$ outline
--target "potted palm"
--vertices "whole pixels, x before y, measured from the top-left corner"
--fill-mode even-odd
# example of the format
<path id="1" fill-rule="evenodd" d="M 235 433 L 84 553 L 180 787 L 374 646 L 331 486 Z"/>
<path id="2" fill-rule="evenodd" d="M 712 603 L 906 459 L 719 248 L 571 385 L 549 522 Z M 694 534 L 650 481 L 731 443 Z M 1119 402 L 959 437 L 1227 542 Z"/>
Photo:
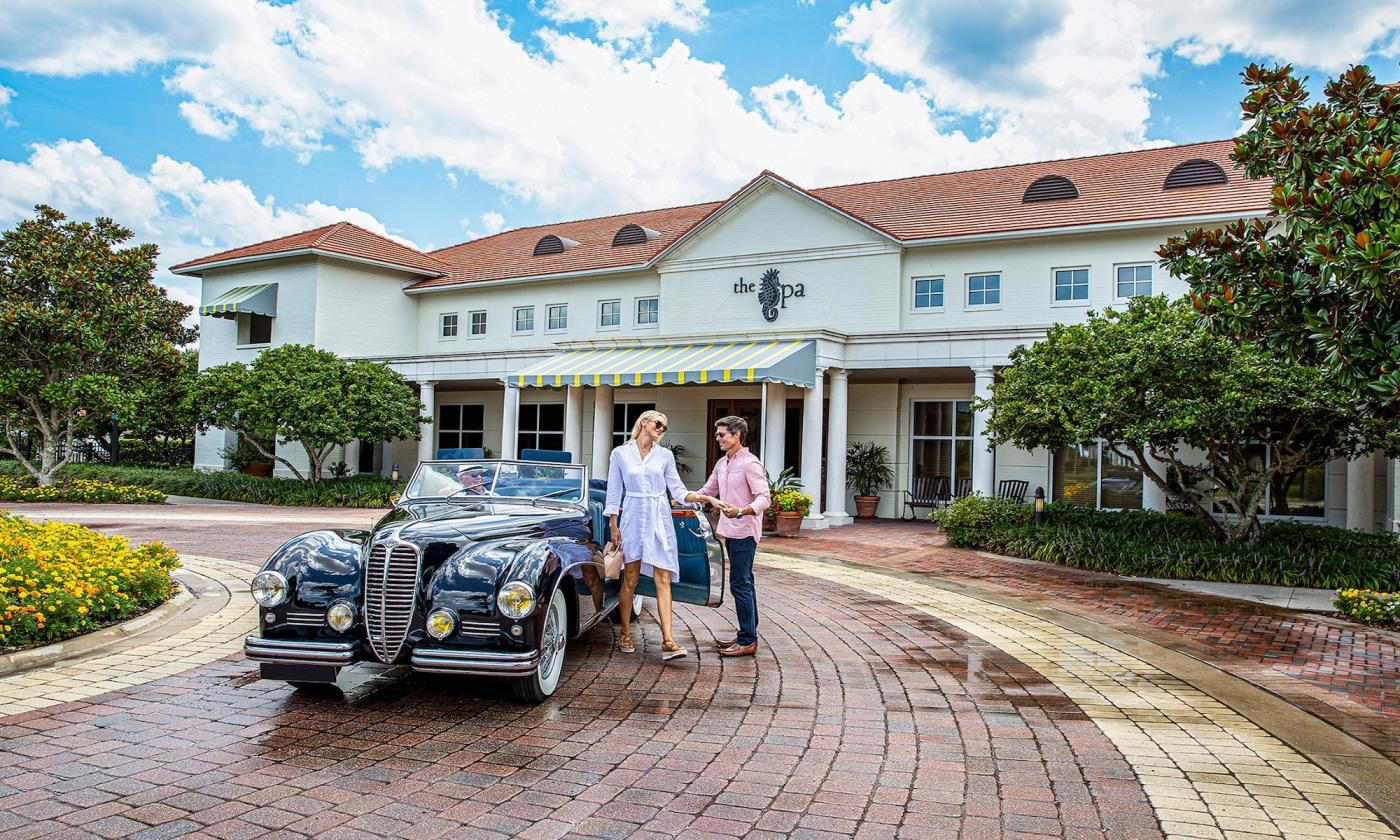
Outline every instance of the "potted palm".
<path id="1" fill-rule="evenodd" d="M 873 519 L 880 500 L 877 491 L 893 483 L 894 475 L 887 447 L 869 441 L 850 443 L 847 453 L 847 464 L 846 475 L 847 481 L 855 490 L 856 519 Z"/>
<path id="2" fill-rule="evenodd" d="M 806 516 L 812 503 L 812 497 L 796 489 L 787 489 L 781 491 L 773 497 L 773 508 L 777 510 L 775 515 L 777 535 L 785 537 L 798 537 L 802 519 Z"/>

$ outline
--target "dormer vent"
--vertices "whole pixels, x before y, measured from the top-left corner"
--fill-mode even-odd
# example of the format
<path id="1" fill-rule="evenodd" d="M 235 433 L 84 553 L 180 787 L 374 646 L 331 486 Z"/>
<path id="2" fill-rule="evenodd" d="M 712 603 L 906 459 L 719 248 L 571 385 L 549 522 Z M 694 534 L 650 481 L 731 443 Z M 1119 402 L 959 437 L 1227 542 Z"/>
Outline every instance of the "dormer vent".
<path id="1" fill-rule="evenodd" d="M 538 256 L 562 253 L 567 250 L 578 245 L 578 242 L 552 234 L 540 238 L 533 251 L 533 256 Z"/>
<path id="2" fill-rule="evenodd" d="M 1214 162 L 1202 159 L 1189 159 L 1176 166 L 1167 177 L 1163 186 L 1163 190 L 1209 185 L 1228 184 L 1228 179 L 1222 168 Z"/>
<path id="3" fill-rule="evenodd" d="M 660 236 L 659 232 L 636 224 L 627 224 L 618 230 L 612 242 L 613 247 L 628 245 L 641 244 Z"/>
<path id="4" fill-rule="evenodd" d="M 1068 178 L 1058 175 L 1047 175 L 1033 182 L 1026 190 L 1023 196 L 1023 203 L 1079 198 L 1079 193 L 1076 187 Z"/>

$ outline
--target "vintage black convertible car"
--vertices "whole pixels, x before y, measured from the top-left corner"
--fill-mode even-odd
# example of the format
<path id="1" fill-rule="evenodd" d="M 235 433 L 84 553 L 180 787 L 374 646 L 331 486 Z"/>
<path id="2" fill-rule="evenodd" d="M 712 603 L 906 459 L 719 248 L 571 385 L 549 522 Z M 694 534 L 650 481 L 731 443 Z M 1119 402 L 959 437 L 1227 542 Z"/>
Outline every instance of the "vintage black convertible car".
<path id="1" fill-rule="evenodd" d="M 524 461 L 428 461 L 419 465 L 396 506 L 369 530 L 325 529 L 302 534 L 278 548 L 252 580 L 252 594 L 260 609 L 259 632 L 245 639 L 245 656 L 260 664 L 262 678 L 284 680 L 300 687 L 334 682 L 340 669 L 360 661 L 409 666 L 418 671 L 512 678 L 519 698 L 538 703 L 555 692 L 563 667 L 566 644 L 618 609 L 618 581 L 603 579 L 601 546 L 605 538 L 601 482 L 590 482 L 583 465 Z M 681 569 L 672 593 L 676 601 L 718 607 L 722 600 L 727 559 L 706 518 L 689 507 L 673 509 Z M 641 596 L 655 593 L 644 576 L 632 609 L 639 610 Z"/>

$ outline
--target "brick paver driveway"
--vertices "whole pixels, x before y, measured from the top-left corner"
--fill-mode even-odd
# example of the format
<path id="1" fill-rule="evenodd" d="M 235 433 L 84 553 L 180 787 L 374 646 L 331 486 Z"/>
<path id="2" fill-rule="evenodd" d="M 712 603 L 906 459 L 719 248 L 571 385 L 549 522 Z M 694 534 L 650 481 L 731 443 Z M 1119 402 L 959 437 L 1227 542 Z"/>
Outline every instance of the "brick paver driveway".
<path id="1" fill-rule="evenodd" d="M 758 571 L 764 647 L 754 659 L 720 660 L 713 641 L 729 631 L 732 610 L 679 609 L 677 636 L 693 649 L 690 658 L 662 665 L 656 624 L 645 621 L 646 648 L 632 657 L 615 651 L 612 629 L 603 625 L 571 648 L 560 693 L 540 708 L 516 705 L 498 684 L 461 678 L 361 672 L 341 676 L 345 693 L 306 694 L 256 679 L 256 668 L 210 641 L 191 661 L 211 661 L 171 674 L 168 658 L 142 682 L 141 657 L 123 657 L 125 688 L 85 685 L 69 665 L 0 678 L 0 716 L 0 755 L 0 830 L 4 837 L 326 836 L 331 837 L 783 836 L 938 837 L 1393 837 L 1375 810 L 1311 759 L 1168 668 L 1048 614 L 933 578 L 808 557 L 765 554 Z M 140 540 L 159 538 L 185 552 L 215 604 L 205 620 L 225 635 L 246 601 L 230 570 L 248 571 L 282 540 L 322 521 L 363 524 L 373 513 L 201 508 L 28 506 L 23 513 L 74 518 Z M 55 679 L 79 697 L 26 711 L 4 704 L 20 678 L 38 694 Z M 187 648 L 199 634 L 184 626 L 172 637 Z"/>

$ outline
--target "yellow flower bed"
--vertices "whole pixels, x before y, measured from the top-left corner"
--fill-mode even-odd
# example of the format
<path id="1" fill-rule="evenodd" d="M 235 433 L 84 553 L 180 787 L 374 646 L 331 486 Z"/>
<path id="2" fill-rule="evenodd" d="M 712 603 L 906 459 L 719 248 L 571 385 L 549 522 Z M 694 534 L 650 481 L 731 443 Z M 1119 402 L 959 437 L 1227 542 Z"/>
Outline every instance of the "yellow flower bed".
<path id="1" fill-rule="evenodd" d="M 0 649 L 65 639 L 156 606 L 174 594 L 170 572 L 180 565 L 175 550 L 155 541 L 133 549 L 125 538 L 102 535 L 75 523 L 36 523 L 22 517 L 0 514 Z"/>
<path id="2" fill-rule="evenodd" d="M 161 491 L 130 485 L 119 485 L 110 482 L 86 479 L 77 479 L 60 484 L 45 486 L 37 486 L 9 475 L 0 475 L 0 501 L 44 502 L 65 501 L 100 503 L 163 503 L 167 497 Z"/>
<path id="3" fill-rule="evenodd" d="M 1400 594 L 1361 589 L 1342 589 L 1337 592 L 1334 603 L 1340 614 L 1364 623 L 1384 625 L 1400 623 Z"/>

